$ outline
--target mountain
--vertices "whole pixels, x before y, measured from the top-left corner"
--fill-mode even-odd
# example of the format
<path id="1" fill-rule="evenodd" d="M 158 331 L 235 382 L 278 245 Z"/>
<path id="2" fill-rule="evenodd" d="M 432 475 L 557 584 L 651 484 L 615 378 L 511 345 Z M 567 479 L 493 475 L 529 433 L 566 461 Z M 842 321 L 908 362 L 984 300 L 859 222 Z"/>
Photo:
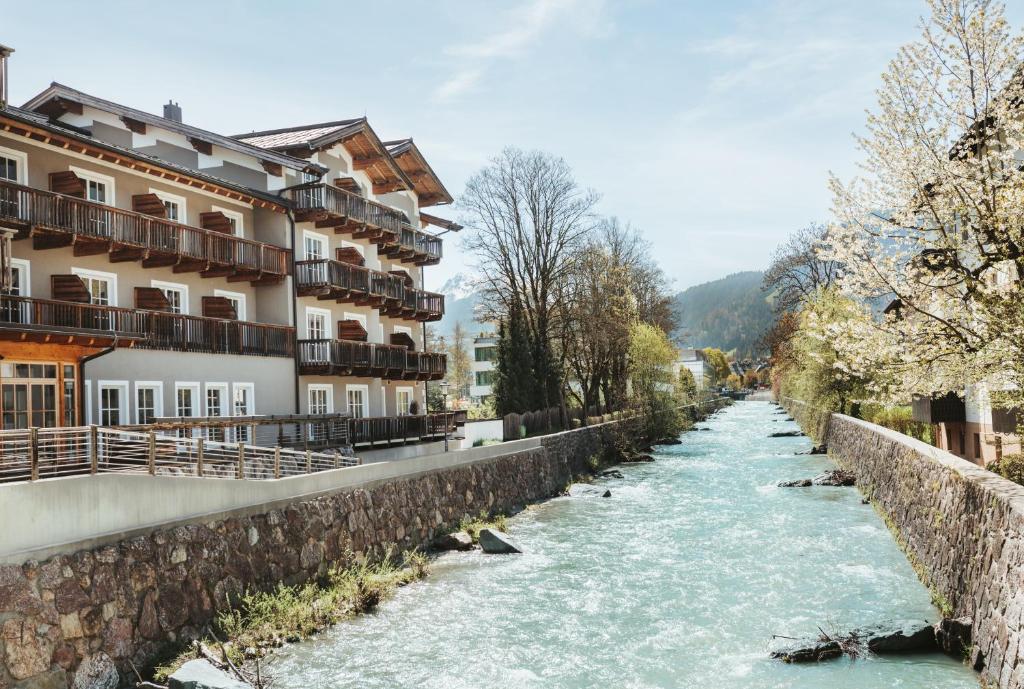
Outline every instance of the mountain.
<path id="1" fill-rule="evenodd" d="M 492 325 L 475 321 L 475 313 L 480 297 L 474 286 L 474 277 L 464 273 L 457 273 L 444 283 L 439 292 L 445 295 L 445 313 L 443 319 L 432 326 L 438 335 L 450 338 L 456 322 L 461 323 L 467 335 L 472 336 L 484 331 L 491 332 L 495 330 Z"/>
<path id="2" fill-rule="evenodd" d="M 717 280 L 688 288 L 676 296 L 674 306 L 678 321 L 675 337 L 683 347 L 715 347 L 727 352 L 735 349 L 738 357 L 747 358 L 760 353 L 759 341 L 774 321 L 771 305 L 761 290 L 762 272 L 748 271 L 733 274 Z"/>

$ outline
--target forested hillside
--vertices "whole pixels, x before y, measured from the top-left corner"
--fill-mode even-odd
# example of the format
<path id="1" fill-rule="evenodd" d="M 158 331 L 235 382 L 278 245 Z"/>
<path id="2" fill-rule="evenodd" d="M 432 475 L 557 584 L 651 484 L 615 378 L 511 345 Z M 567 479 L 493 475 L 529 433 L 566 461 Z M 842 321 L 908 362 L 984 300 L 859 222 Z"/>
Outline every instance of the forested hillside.
<path id="1" fill-rule="evenodd" d="M 679 327 L 676 333 L 676 340 L 684 347 L 716 347 L 725 351 L 736 350 L 737 356 L 744 358 L 760 354 L 759 343 L 764 333 L 773 323 L 772 307 L 761 290 L 762 272 L 748 271 L 730 275 L 724 278 L 692 287 L 678 294 L 675 300 L 675 309 L 678 319 Z"/>

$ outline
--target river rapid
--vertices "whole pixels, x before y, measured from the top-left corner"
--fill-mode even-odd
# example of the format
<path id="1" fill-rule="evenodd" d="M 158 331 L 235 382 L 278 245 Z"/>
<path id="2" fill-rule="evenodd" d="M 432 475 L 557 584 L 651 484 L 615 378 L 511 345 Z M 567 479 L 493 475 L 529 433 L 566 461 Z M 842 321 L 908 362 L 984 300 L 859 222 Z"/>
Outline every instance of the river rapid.
<path id="1" fill-rule="evenodd" d="M 832 466 L 826 457 L 793 455 L 810 447 L 808 438 L 768 438 L 771 432 L 797 429 L 766 402 L 739 402 L 701 425 L 712 430 L 685 433 L 682 445 L 659 447 L 653 464 L 624 467 L 625 479 L 601 481 L 613 491 L 610 499 L 559 498 L 531 508 L 511 519 L 510 532 L 526 552 L 519 556 L 487 556 L 478 552 L 445 554 L 435 562 L 429 578 L 403 589 L 374 613 L 342 624 L 317 638 L 282 649 L 269 664 L 275 687 L 299 689 L 358 688 L 493 689 L 613 687 L 622 688 L 978 689 L 977 677 L 957 661 L 935 654 L 833 661 L 797 667 L 767 658 L 771 635 L 814 636 L 818 627 L 839 631 L 888 619 L 939 619 L 927 593 L 880 519 L 854 488 L 777 489 L 778 480 L 811 476 Z"/>

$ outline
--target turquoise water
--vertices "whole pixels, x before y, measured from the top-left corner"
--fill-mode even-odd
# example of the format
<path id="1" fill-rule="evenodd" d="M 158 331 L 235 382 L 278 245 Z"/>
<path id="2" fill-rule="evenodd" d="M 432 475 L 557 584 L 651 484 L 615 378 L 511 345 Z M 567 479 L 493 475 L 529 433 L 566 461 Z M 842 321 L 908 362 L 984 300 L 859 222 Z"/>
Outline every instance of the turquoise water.
<path id="1" fill-rule="evenodd" d="M 841 630 L 890 618 L 937 619 L 928 595 L 877 515 L 851 488 L 778 489 L 774 484 L 781 479 L 809 476 L 830 466 L 828 458 L 792 454 L 811 446 L 807 438 L 767 439 L 769 432 L 796 428 L 767 403 L 742 401 L 703 424 L 714 431 L 686 433 L 683 445 L 660 448 L 655 464 L 623 468 L 626 479 L 605 481 L 614 494 L 610 499 L 555 499 L 512 518 L 511 532 L 527 553 L 520 556 L 486 556 L 479 553 L 447 554 L 438 559 L 428 579 L 402 590 L 375 613 L 340 625 L 316 639 L 284 649 L 271 664 L 276 688 L 426 688 L 449 689 L 618 687 L 861 689 L 978 689 L 976 676 L 956 661 L 935 654 L 791 666 L 766 658 L 771 635 L 814 636 L 818 625 Z"/>

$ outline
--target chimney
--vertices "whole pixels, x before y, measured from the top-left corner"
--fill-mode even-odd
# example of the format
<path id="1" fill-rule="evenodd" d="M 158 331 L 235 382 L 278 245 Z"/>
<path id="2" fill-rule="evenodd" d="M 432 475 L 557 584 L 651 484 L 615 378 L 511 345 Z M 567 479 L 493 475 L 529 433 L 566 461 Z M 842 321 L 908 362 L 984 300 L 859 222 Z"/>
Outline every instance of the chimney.
<path id="1" fill-rule="evenodd" d="M 178 103 L 170 101 L 163 106 L 163 114 L 164 118 L 177 122 L 182 122 L 182 111 Z"/>
<path id="2" fill-rule="evenodd" d="M 8 102 L 8 88 L 9 84 L 8 65 L 8 58 L 15 50 L 4 45 L 0 45 L 0 110 L 6 109 Z"/>

